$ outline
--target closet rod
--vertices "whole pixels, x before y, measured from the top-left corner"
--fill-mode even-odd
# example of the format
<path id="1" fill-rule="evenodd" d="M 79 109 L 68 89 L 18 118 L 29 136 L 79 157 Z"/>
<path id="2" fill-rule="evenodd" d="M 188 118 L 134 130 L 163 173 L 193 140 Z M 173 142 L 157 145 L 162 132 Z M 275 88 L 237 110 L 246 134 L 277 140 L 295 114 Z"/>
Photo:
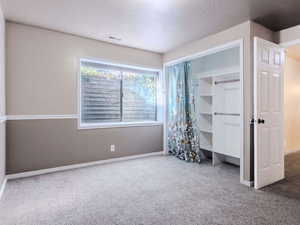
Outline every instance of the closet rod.
<path id="1" fill-rule="evenodd" d="M 240 116 L 240 114 L 238 113 L 221 113 L 215 112 L 214 115 L 221 115 L 234 116 Z"/>
<path id="2" fill-rule="evenodd" d="M 234 79 L 230 80 L 218 81 L 215 81 L 215 85 L 222 83 L 229 83 L 234 82 L 238 82 L 241 80 L 239 79 Z"/>

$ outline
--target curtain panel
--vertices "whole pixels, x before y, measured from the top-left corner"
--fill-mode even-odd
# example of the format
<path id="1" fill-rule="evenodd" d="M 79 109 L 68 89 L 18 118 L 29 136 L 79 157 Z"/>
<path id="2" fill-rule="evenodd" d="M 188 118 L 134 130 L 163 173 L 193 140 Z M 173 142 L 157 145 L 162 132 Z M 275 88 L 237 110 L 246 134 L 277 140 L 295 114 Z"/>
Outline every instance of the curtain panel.
<path id="1" fill-rule="evenodd" d="M 195 108 L 195 86 L 191 77 L 191 62 L 183 62 L 166 68 L 166 73 L 168 80 L 168 101 L 167 108 L 168 116 L 167 114 L 168 124 L 168 145 L 169 153 L 183 160 L 190 162 L 196 162 L 200 163 L 203 158 L 203 154 L 200 148 L 200 143 L 199 132 L 197 126 L 197 120 Z"/>

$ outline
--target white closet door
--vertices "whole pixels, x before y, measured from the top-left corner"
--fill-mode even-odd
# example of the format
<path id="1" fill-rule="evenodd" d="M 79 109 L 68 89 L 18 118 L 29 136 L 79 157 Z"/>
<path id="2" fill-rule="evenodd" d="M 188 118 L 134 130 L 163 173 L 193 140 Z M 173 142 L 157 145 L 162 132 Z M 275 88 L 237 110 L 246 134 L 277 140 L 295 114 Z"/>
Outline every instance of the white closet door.
<path id="1" fill-rule="evenodd" d="M 217 80 L 217 84 L 214 85 L 214 100 L 213 104 L 214 106 L 213 127 L 213 145 L 214 152 L 220 153 L 226 155 L 238 158 L 240 157 L 241 135 L 242 135 L 240 127 L 240 83 L 238 78 L 229 77 L 225 77 L 220 80 L 229 81 L 229 82 L 222 83 Z"/>
<path id="2" fill-rule="evenodd" d="M 255 129 L 255 167 L 255 188 L 257 189 L 273 183 L 284 178 L 284 163 L 283 140 L 283 87 L 283 72 L 284 50 L 275 44 L 255 37 L 254 44 L 254 107 Z"/>

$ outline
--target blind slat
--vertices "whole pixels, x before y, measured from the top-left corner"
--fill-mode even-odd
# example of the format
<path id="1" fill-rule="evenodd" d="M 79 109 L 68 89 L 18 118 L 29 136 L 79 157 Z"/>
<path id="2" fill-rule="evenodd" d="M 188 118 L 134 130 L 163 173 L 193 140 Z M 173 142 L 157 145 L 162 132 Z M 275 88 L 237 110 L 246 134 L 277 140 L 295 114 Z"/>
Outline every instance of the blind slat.
<path id="1" fill-rule="evenodd" d="M 111 122 L 124 121 L 135 121 L 156 120 L 156 86 L 157 73 L 144 71 L 118 70 L 118 68 L 106 67 L 101 64 L 89 63 L 81 62 L 81 68 L 81 114 L 82 122 L 89 123 Z M 123 89 L 123 96 L 120 94 Z"/>

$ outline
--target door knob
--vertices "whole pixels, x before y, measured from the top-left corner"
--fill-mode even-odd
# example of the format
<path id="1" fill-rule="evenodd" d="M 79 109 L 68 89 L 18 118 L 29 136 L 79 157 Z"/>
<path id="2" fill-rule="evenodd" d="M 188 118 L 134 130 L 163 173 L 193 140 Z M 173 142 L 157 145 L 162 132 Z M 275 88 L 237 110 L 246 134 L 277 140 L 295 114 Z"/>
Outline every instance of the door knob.
<path id="1" fill-rule="evenodd" d="M 262 124 L 260 123 L 264 124 L 265 120 L 264 122 L 264 119 L 258 119 L 257 122 L 258 124 Z"/>

